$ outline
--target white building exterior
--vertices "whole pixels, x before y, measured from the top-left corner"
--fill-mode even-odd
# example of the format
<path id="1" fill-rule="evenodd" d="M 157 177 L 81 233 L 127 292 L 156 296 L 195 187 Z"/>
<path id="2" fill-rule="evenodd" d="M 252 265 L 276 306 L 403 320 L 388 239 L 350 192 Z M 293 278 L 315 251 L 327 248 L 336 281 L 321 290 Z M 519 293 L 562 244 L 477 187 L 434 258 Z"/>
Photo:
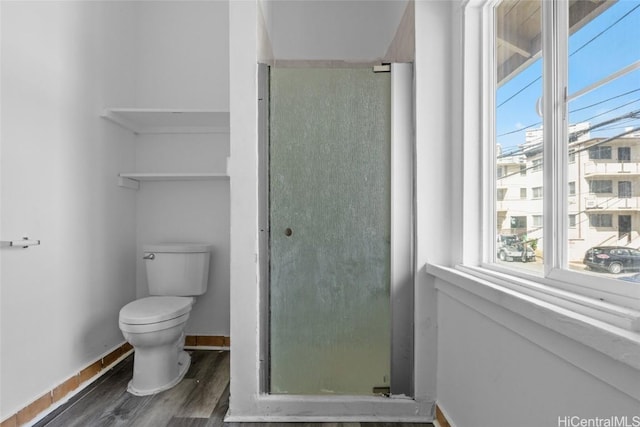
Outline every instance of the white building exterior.
<path id="1" fill-rule="evenodd" d="M 577 140 L 570 145 L 568 172 L 569 235 L 569 247 L 570 261 L 581 261 L 585 251 L 590 247 L 599 245 L 640 247 L 640 135 L 634 133 L 616 138 L 591 138 L 588 123 L 581 123 L 570 127 L 569 132 Z M 527 131 L 525 143 L 518 154 L 502 157 L 498 154 L 497 165 L 497 234 L 515 234 L 528 239 L 538 239 L 537 254 L 542 257 L 543 217 L 542 195 L 543 191 L 541 139 L 542 129 Z"/>

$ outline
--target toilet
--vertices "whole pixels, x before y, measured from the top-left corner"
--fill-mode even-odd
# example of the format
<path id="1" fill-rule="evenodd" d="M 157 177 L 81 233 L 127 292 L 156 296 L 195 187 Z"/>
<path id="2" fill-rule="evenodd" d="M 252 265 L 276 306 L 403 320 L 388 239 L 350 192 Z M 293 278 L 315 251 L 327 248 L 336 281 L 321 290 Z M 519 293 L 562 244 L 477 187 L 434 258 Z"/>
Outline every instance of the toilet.
<path id="1" fill-rule="evenodd" d="M 143 246 L 145 265 L 150 296 L 133 301 L 123 307 L 119 314 L 119 326 L 124 337 L 134 347 L 134 364 L 133 377 L 128 386 L 128 393 L 139 396 L 154 394 L 173 387 L 181 381 L 190 366 L 190 355 L 183 350 L 185 334 L 184 330 L 196 296 L 203 294 L 207 291 L 211 245 L 192 243 L 168 243 Z"/>

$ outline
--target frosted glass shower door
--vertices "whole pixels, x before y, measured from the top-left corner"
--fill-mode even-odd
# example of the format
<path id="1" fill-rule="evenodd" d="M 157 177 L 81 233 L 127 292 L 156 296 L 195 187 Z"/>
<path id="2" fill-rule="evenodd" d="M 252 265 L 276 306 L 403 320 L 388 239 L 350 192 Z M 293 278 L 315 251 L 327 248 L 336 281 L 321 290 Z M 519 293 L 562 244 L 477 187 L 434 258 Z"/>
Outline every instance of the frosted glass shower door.
<path id="1" fill-rule="evenodd" d="M 349 69 L 286 69 L 271 68 L 270 123 L 270 392 L 296 394 L 339 394 L 372 395 L 375 387 L 389 387 L 391 345 L 390 300 L 390 73 L 373 73 L 372 68 Z"/>

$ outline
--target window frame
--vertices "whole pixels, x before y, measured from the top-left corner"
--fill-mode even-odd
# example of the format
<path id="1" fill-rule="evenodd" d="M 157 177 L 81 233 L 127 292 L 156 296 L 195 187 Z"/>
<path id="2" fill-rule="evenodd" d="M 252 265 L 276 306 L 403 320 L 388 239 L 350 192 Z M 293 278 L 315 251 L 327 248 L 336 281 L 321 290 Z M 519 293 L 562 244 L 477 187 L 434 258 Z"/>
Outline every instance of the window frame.
<path id="1" fill-rule="evenodd" d="M 480 134 L 481 141 L 479 153 L 481 160 L 477 177 L 463 180 L 463 189 L 476 188 L 483 196 L 478 199 L 466 198 L 464 205 L 479 203 L 482 213 L 477 223 L 468 222 L 462 225 L 468 230 L 476 229 L 479 237 L 463 241 L 460 270 L 477 275 L 498 278 L 514 289 L 548 296 L 560 306 L 576 309 L 574 302 L 587 297 L 594 307 L 599 303 L 612 304 L 633 318 L 631 329 L 640 331 L 640 286 L 634 289 L 621 281 L 605 277 L 596 277 L 568 269 L 569 200 L 568 177 L 569 149 L 567 113 L 568 107 L 568 74 L 569 0 L 542 1 L 543 98 L 542 103 L 544 127 L 543 162 L 543 216 L 544 235 L 555 237 L 542 239 L 545 256 L 544 273 L 540 275 L 509 268 L 496 263 L 496 244 L 495 240 L 496 220 L 496 200 L 492 195 L 496 193 L 495 98 L 495 50 L 494 46 L 495 26 L 493 10 L 500 0 L 468 0 L 463 7 L 468 17 L 476 16 L 481 36 L 477 42 L 465 37 L 463 55 L 465 88 L 471 88 L 471 94 L 479 97 L 476 106 L 468 106 L 469 96 L 465 96 L 464 123 L 465 147 L 474 131 Z M 590 308 L 585 310 L 595 317 L 601 319 L 606 316 L 591 312 Z M 472 255 L 475 244 L 480 250 L 480 255 Z M 471 157 L 474 150 L 465 150 Z"/>

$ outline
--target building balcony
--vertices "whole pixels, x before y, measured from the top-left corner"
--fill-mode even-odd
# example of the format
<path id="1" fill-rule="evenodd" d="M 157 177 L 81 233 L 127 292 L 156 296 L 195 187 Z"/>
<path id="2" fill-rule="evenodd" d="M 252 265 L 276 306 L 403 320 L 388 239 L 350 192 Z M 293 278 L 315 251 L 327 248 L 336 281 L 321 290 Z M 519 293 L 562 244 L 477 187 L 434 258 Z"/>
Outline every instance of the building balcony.
<path id="1" fill-rule="evenodd" d="M 624 176 L 640 176 L 640 162 L 588 162 L 584 164 L 584 177 L 594 177 L 617 176 L 623 175 Z"/>
<path id="2" fill-rule="evenodd" d="M 586 212 L 591 213 L 605 212 L 640 211 L 640 197 L 621 198 L 615 197 L 585 197 L 583 207 Z"/>

